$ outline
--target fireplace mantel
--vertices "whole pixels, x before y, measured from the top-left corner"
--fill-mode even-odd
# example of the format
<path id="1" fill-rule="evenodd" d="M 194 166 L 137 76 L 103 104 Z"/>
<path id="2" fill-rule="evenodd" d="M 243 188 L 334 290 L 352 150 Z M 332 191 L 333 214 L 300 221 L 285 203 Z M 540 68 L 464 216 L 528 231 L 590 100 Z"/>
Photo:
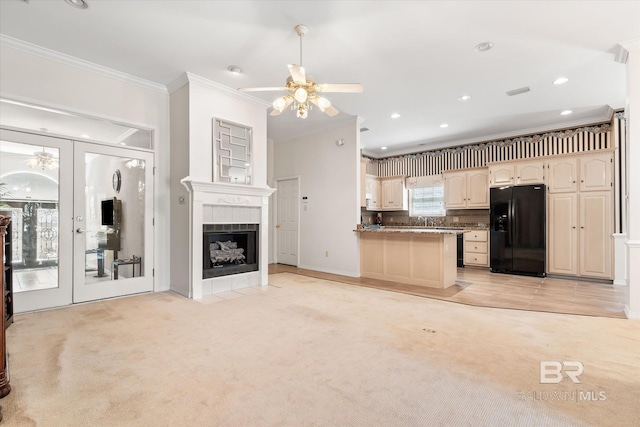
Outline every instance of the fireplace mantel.
<path id="1" fill-rule="evenodd" d="M 189 226 L 190 234 L 189 238 L 190 242 L 189 256 L 190 270 L 189 278 L 190 288 L 189 297 L 199 299 L 206 295 L 250 286 L 267 285 L 268 281 L 268 232 L 269 196 L 276 190 L 269 187 L 260 187 L 251 185 L 196 181 L 186 176 L 181 182 L 189 192 L 190 222 Z M 219 277 L 208 279 L 202 279 L 202 238 L 203 224 L 226 224 L 235 222 L 252 223 L 259 224 L 259 271 Z"/>

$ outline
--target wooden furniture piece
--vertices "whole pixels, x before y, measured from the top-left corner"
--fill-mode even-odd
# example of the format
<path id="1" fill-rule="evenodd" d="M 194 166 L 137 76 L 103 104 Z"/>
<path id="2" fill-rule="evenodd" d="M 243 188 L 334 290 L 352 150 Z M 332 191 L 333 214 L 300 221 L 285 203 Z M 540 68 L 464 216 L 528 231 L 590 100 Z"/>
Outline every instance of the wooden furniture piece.
<path id="1" fill-rule="evenodd" d="M 10 393 L 11 389 L 7 375 L 6 344 L 5 322 L 6 318 L 6 305 L 3 300 L 2 307 L 2 311 L 0 317 L 0 331 L 1 335 L 0 340 L 0 398 L 4 397 Z M 9 224 L 10 220 L 9 216 L 0 215 L 0 259 L 3 260 L 2 265 L 3 273 L 0 279 L 2 282 L 2 289 L 5 290 L 5 282 L 6 264 L 11 262 L 10 258 L 5 258 L 5 250 L 7 246 L 5 242 L 6 229 Z M 0 411 L 0 420 L 2 420 L 2 415 Z"/>
<path id="2" fill-rule="evenodd" d="M 488 230 L 474 230 L 464 234 L 464 266 L 470 266 L 489 267 L 489 251 Z"/>
<path id="3" fill-rule="evenodd" d="M 360 237 L 361 271 L 361 277 L 383 280 L 431 288 L 444 289 L 455 284 L 457 275 L 456 258 L 456 235 L 463 232 L 455 230 L 391 228 L 386 227 L 381 229 L 358 229 Z"/>

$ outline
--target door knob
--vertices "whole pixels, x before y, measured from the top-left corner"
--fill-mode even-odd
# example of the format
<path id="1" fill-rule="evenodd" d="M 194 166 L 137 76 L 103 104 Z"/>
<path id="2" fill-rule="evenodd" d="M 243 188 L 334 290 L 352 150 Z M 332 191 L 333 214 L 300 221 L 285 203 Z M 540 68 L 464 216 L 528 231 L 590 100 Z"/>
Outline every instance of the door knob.
<path id="1" fill-rule="evenodd" d="M 280 228 L 280 224 L 278 224 L 274 227 L 276 228 Z"/>
<path id="2" fill-rule="evenodd" d="M 85 232 L 85 230 L 81 228 L 77 228 L 76 231 L 76 233 L 81 234 Z"/>

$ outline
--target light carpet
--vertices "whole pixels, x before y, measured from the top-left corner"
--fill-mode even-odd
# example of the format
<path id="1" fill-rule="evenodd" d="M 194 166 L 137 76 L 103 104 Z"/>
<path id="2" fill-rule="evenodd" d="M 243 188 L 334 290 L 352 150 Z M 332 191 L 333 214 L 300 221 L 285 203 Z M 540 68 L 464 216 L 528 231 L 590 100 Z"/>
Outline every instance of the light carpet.
<path id="1" fill-rule="evenodd" d="M 2 400 L 5 426 L 419 426 L 595 425 L 637 426 L 640 415 L 640 323 L 635 321 L 473 307 L 284 273 L 269 276 L 270 286 L 236 291 L 232 299 L 206 298 L 201 303 L 167 292 L 142 295 L 17 316 L 8 333 L 12 393 Z M 585 366 L 579 384 L 564 380 L 558 384 L 540 384 L 540 361 L 580 361 Z"/>

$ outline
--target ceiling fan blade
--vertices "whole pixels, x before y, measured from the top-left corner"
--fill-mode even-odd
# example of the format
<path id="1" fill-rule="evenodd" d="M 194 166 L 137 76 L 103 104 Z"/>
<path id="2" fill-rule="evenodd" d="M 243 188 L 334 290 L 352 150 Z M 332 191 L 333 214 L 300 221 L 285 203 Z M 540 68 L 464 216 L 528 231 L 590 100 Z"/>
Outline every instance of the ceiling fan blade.
<path id="1" fill-rule="evenodd" d="M 335 115 L 339 114 L 339 110 L 332 106 L 329 101 L 322 97 L 318 97 L 317 99 L 311 99 L 311 102 L 317 106 L 323 112 L 331 117 L 335 116 Z M 321 100 L 326 102 L 326 106 L 322 101 L 321 103 Z"/>
<path id="2" fill-rule="evenodd" d="M 356 83 L 350 84 L 317 84 L 315 88 L 316 92 L 334 92 L 357 93 L 362 93 L 364 89 L 362 84 Z"/>
<path id="3" fill-rule="evenodd" d="M 270 114 L 270 116 L 277 116 L 281 114 L 284 110 L 281 111 L 276 109 L 273 109 Z"/>
<path id="4" fill-rule="evenodd" d="M 255 87 L 251 88 L 238 88 L 238 91 L 244 92 L 265 91 L 284 91 L 289 90 L 285 87 Z"/>
<path id="5" fill-rule="evenodd" d="M 304 67 L 294 64 L 288 64 L 288 66 L 292 79 L 296 82 L 305 84 L 306 82 L 306 76 Z"/>
<path id="6" fill-rule="evenodd" d="M 330 106 L 326 108 L 325 107 L 324 113 L 331 117 L 335 116 L 340 113 L 334 106 Z"/>

